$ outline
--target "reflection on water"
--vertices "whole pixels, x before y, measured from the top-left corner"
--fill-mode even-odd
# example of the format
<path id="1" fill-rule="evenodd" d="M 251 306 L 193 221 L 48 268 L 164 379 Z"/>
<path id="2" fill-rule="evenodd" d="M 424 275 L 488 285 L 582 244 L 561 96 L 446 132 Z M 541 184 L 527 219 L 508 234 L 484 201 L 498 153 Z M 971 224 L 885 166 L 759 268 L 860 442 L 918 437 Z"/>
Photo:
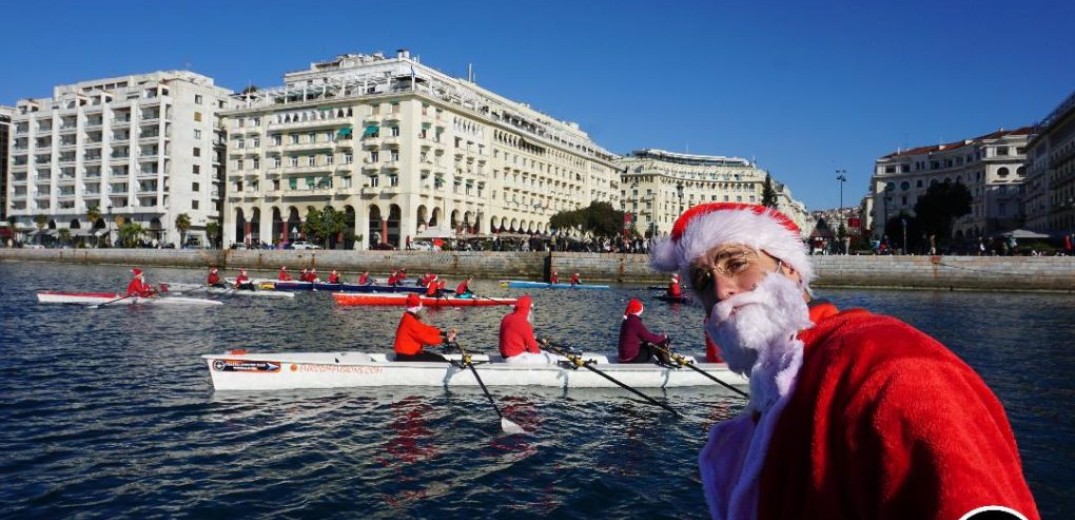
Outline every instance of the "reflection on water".
<path id="1" fill-rule="evenodd" d="M 213 393 L 202 354 L 240 347 L 260 351 L 388 351 L 401 309 L 335 308 L 327 294 L 300 294 L 294 299 L 233 298 L 217 308 L 115 306 L 93 310 L 82 307 L 37 305 L 33 292 L 40 289 L 119 290 L 126 285 L 127 271 L 122 267 L 0 263 L 0 312 L 4 326 L 0 387 L 0 517 L 192 517 L 347 518 L 556 516 L 563 517 L 703 518 L 706 514 L 695 461 L 709 426 L 740 411 L 743 402 L 717 388 L 645 391 L 682 412 L 679 419 L 618 389 L 572 390 L 492 387 L 492 395 L 506 416 L 531 434 L 503 435 L 495 412 L 479 389 L 384 388 Z M 840 290 L 824 294 L 843 308 L 859 306 L 901 317 L 945 343 L 980 372 L 1006 406 L 1016 432 L 1029 480 L 1046 518 L 1075 510 L 1072 446 L 1075 430 L 1069 414 L 1075 365 L 1069 346 L 1075 327 L 1073 298 L 1058 295 Z M 670 333 L 687 350 L 702 351 L 701 310 L 694 305 L 666 305 L 639 287 L 616 287 L 609 291 L 534 291 L 536 331 L 592 351 L 612 353 L 627 299 L 640 296 L 646 301 L 645 321 L 654 331 Z M 428 322 L 461 329 L 460 341 L 474 350 L 494 350 L 499 321 L 508 308 L 430 310 Z M 149 269 L 149 281 L 199 282 L 201 271 Z M 520 295 L 491 281 L 476 281 L 474 289 L 490 296 Z"/>

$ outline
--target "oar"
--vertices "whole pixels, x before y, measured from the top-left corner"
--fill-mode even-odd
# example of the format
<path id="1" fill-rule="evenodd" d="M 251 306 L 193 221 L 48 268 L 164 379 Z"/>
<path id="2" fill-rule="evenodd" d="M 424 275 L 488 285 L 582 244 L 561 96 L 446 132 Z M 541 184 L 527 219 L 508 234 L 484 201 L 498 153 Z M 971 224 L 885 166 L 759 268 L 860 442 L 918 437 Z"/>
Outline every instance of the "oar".
<path id="1" fill-rule="evenodd" d="M 593 367 L 591 363 L 583 360 L 581 356 L 571 353 L 567 348 L 553 343 L 546 338 L 541 340 L 544 346 L 563 356 L 568 359 L 573 369 L 580 367 L 584 367 L 600 375 L 606 379 L 627 390 L 641 397 L 648 402 L 663 408 L 677 416 L 680 414 L 677 411 L 669 406 L 654 399 L 625 384 L 602 371 Z"/>
<path id="2" fill-rule="evenodd" d="M 470 355 L 458 344 L 458 343 L 452 342 L 451 345 L 459 349 L 462 355 L 461 365 L 469 367 L 480 386 L 482 390 L 499 417 L 502 429 L 506 433 L 512 434 L 519 433 L 527 433 L 522 427 L 504 417 L 504 416 L 491 395 L 475 367 Z"/>
<path id="3" fill-rule="evenodd" d="M 124 296 L 104 303 L 91 305 L 87 308 L 93 309 L 97 309 L 101 307 L 106 306 L 128 299 L 138 295 L 127 295 L 129 296 Z"/>
<path id="4" fill-rule="evenodd" d="M 472 297 L 476 299 L 484 299 L 493 302 L 498 305 L 512 306 L 516 303 L 510 302 L 501 301 L 495 298 L 480 295 L 472 293 L 473 295 Z"/>
<path id="5" fill-rule="evenodd" d="M 745 398 L 749 399 L 749 395 L 736 387 L 717 378 L 706 371 L 701 369 L 694 365 L 693 361 L 687 359 L 683 356 L 663 346 L 656 344 L 650 343 L 648 344 L 668 355 L 670 359 L 680 366 L 685 366 L 698 372 L 710 379 Z"/>

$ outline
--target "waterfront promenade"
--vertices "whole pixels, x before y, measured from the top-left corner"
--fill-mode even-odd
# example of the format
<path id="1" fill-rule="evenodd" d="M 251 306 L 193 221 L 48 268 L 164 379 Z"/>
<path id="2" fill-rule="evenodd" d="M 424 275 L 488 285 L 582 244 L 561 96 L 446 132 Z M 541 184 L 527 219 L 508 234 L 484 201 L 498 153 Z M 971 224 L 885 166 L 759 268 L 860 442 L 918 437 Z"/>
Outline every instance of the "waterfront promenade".
<path id="1" fill-rule="evenodd" d="M 314 266 L 323 271 L 338 269 L 349 279 L 354 279 L 359 271 L 368 270 L 375 276 L 385 277 L 392 269 L 405 268 L 412 273 L 433 272 L 450 277 L 469 275 L 489 279 L 503 278 L 537 280 L 550 268 L 558 271 L 563 280 L 578 271 L 584 281 L 659 284 L 667 280 L 666 276 L 649 268 L 647 255 L 590 253 L 504 252 L 349 251 L 112 249 L 22 249 L 0 248 L 0 261 L 18 261 L 121 265 L 126 266 L 204 268 L 215 265 L 226 272 L 245 268 L 272 277 L 282 264 L 293 270 Z M 815 287 L 853 287 L 1038 291 L 1075 292 L 1075 257 L 971 256 L 813 256 L 818 277 Z"/>

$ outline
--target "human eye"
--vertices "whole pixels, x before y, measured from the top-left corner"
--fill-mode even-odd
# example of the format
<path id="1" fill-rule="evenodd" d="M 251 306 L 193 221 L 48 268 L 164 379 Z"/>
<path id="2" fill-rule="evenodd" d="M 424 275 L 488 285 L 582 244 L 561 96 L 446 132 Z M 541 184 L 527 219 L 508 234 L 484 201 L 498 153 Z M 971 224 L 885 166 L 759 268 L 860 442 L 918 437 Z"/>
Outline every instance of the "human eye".
<path id="1" fill-rule="evenodd" d="M 725 275 L 733 276 L 742 272 L 748 268 L 750 263 L 747 253 L 737 253 L 724 258 L 720 263 L 720 269 Z"/>
<path id="2" fill-rule="evenodd" d="M 691 269 L 690 278 L 692 288 L 699 290 L 706 290 L 711 283 L 712 279 L 711 271 L 705 268 L 697 267 Z"/>

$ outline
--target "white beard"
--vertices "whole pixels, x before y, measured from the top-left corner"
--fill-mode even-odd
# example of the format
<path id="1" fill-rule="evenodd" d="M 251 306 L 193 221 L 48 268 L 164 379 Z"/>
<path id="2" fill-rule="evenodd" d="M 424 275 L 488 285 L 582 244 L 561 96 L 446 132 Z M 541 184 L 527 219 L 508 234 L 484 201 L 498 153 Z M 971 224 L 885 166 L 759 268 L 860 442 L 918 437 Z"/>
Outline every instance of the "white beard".
<path id="1" fill-rule="evenodd" d="M 750 377 L 751 383 L 752 404 L 759 408 L 767 408 L 780 395 L 785 394 L 791 381 L 775 380 L 789 377 L 794 378 L 795 374 L 783 373 L 784 369 L 792 365 L 795 358 L 801 360 L 803 344 L 795 336 L 798 331 L 810 327 L 809 310 L 800 287 L 792 280 L 777 273 L 770 273 L 751 291 L 736 295 L 714 306 L 705 330 L 716 343 L 731 370 Z"/>

